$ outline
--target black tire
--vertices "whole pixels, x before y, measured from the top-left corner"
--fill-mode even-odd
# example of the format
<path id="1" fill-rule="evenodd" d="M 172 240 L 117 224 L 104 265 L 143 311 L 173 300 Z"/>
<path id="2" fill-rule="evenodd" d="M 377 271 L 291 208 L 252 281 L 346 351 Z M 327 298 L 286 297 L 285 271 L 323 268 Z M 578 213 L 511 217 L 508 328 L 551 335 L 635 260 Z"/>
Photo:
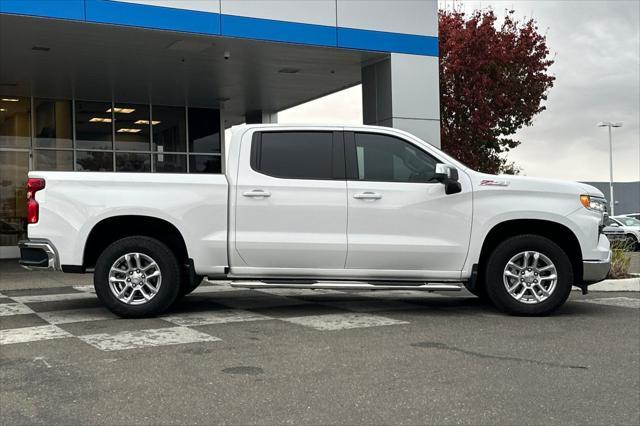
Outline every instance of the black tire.
<path id="1" fill-rule="evenodd" d="M 535 235 L 522 235 L 507 239 L 498 245 L 488 259 L 485 274 L 486 289 L 489 298 L 498 309 L 511 315 L 530 316 L 541 316 L 551 314 L 565 303 L 571 291 L 573 280 L 573 269 L 569 258 L 562 248 L 548 238 Z M 548 298 L 535 304 L 527 304 L 517 300 L 508 293 L 503 281 L 503 275 L 506 265 L 512 257 L 526 251 L 535 251 L 547 257 L 555 265 L 557 273 L 557 279 L 555 288 Z"/>
<path id="2" fill-rule="evenodd" d="M 633 234 L 627 234 L 626 239 L 625 245 L 626 249 L 627 250 L 632 252 L 640 250 L 640 244 L 637 239 Z"/>
<path id="3" fill-rule="evenodd" d="M 120 317 L 131 318 L 149 317 L 160 314 L 170 307 L 176 298 L 180 287 L 180 269 L 174 253 L 164 244 L 156 239 L 140 236 L 134 236 L 121 239 L 113 243 L 104 250 L 97 260 L 94 275 L 94 286 L 99 300 L 111 311 Z M 153 259 L 157 264 L 161 272 L 162 281 L 157 293 L 148 302 L 138 305 L 131 305 L 121 301 L 114 295 L 109 287 L 109 271 L 118 258 L 128 253 L 134 252 L 144 254 Z"/>

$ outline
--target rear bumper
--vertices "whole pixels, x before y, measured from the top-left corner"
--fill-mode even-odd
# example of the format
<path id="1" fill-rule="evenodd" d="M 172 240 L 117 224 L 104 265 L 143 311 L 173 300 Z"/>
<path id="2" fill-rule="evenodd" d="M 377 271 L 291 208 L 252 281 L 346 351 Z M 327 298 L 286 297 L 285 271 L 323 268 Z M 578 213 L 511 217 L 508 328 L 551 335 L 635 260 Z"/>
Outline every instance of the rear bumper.
<path id="1" fill-rule="evenodd" d="M 59 258 L 56 249 L 50 241 L 43 239 L 36 239 L 32 240 L 23 240 L 18 242 L 18 246 L 20 250 L 20 255 L 19 264 L 23 267 L 29 270 L 60 270 Z"/>
<path id="2" fill-rule="evenodd" d="M 583 280 L 584 284 L 590 285 L 601 281 L 605 279 L 609 272 L 611 265 L 611 253 L 610 250 L 607 257 L 605 260 L 591 261 L 583 261 Z"/>

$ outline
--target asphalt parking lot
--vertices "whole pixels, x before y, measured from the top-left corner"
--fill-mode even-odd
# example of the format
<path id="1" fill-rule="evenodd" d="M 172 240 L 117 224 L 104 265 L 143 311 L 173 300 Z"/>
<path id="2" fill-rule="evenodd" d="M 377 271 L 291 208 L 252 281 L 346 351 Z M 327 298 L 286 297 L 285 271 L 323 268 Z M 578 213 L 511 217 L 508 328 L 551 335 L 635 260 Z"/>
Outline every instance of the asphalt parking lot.
<path id="1" fill-rule="evenodd" d="M 543 318 L 506 317 L 467 293 L 428 294 L 416 292 L 359 292 L 234 289 L 224 284 L 202 286 L 163 317 L 143 320 L 116 319 L 98 303 L 86 276 L 32 275 L 47 281 L 47 285 L 25 285 L 30 277 L 10 271 L 0 281 L 0 410 L 4 424 L 354 424 L 640 424 L 640 299 L 637 293 L 593 293 L 585 297 L 576 292 L 556 316 Z"/>

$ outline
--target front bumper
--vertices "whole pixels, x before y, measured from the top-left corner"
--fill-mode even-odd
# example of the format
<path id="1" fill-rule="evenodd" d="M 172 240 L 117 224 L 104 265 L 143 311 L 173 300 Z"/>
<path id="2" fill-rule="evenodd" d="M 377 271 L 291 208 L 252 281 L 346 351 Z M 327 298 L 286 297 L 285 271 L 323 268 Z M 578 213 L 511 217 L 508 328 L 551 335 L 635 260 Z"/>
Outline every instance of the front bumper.
<path id="1" fill-rule="evenodd" d="M 605 279 L 609 272 L 611 265 L 611 252 L 610 250 L 607 257 L 605 260 L 589 261 L 583 261 L 583 282 L 588 285 L 596 283 L 601 281 Z"/>
<path id="2" fill-rule="evenodd" d="M 60 270 L 59 257 L 55 248 L 50 241 L 43 239 L 35 239 L 33 240 L 23 240 L 18 242 L 18 246 L 20 250 L 21 256 L 20 254 L 19 264 L 26 269 L 31 270 Z"/>

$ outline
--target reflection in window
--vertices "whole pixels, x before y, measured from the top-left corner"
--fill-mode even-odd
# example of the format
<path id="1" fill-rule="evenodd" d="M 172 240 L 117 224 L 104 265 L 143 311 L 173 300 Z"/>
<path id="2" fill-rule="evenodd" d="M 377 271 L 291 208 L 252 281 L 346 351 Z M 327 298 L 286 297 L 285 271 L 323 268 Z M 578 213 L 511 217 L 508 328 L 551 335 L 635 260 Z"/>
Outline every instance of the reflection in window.
<path id="1" fill-rule="evenodd" d="M 25 184 L 27 177 L 29 162 L 29 153 L 16 151 L 0 151 L 0 246 L 15 246 L 19 240 L 26 238 L 26 191 Z"/>
<path id="2" fill-rule="evenodd" d="M 73 171 L 73 151 L 67 150 L 41 150 L 39 149 L 34 151 L 34 166 L 35 170 L 44 171 Z"/>
<path id="3" fill-rule="evenodd" d="M 59 100 L 52 100 L 34 99 L 35 127 L 34 143 L 36 147 L 57 148 L 72 148 L 72 112 L 71 101 Z"/>
<path id="4" fill-rule="evenodd" d="M 150 154 L 126 153 L 116 153 L 116 171 L 121 172 L 151 172 L 150 159 Z"/>
<path id="5" fill-rule="evenodd" d="M 186 119 L 184 107 L 173 107 L 153 106 L 152 111 L 152 123 L 154 150 L 161 152 L 185 152 L 186 148 Z"/>
<path id="6" fill-rule="evenodd" d="M 189 161 L 190 173 L 221 173 L 221 156 L 205 155 L 189 155 Z"/>
<path id="7" fill-rule="evenodd" d="M 76 171 L 113 171 L 113 156 L 112 152 L 92 151 L 78 151 L 76 154 Z"/>
<path id="8" fill-rule="evenodd" d="M 21 98 L 10 96 L 0 96 L 0 147 L 9 148 L 30 148 L 30 98 Z"/>
<path id="9" fill-rule="evenodd" d="M 106 102 L 100 102 L 76 101 L 76 147 L 84 149 L 112 149 L 112 144 L 113 134 L 112 125 L 111 104 Z"/>
<path id="10" fill-rule="evenodd" d="M 119 104 L 115 104 L 113 111 L 115 120 L 115 141 L 116 149 L 120 150 L 135 151 L 150 151 L 150 113 L 148 105 Z"/>
<path id="11" fill-rule="evenodd" d="M 358 179 L 367 181 L 404 182 L 431 182 L 434 177 L 437 160 L 410 143 L 391 136 L 369 133 L 355 133 L 355 139 L 358 174 Z"/>
<path id="12" fill-rule="evenodd" d="M 156 154 L 155 157 L 155 171 L 159 173 L 187 173 L 186 163 L 187 155 L 171 154 Z"/>
<path id="13" fill-rule="evenodd" d="M 189 135 L 189 151 L 200 153 L 220 153 L 220 110 L 199 108 L 188 108 Z"/>

